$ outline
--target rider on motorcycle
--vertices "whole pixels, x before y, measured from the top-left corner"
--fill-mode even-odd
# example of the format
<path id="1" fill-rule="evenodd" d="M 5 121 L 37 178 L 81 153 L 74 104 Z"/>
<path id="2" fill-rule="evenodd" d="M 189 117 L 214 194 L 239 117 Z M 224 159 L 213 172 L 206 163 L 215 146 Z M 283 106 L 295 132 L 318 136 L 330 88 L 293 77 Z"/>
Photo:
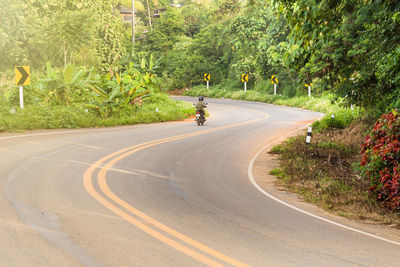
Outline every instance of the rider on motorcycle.
<path id="1" fill-rule="evenodd" d="M 203 116 L 205 115 L 205 111 L 204 108 L 206 108 L 206 104 L 202 101 L 204 101 L 204 97 L 202 96 L 200 96 L 198 100 L 199 100 L 196 105 L 196 109 L 200 111 Z"/>

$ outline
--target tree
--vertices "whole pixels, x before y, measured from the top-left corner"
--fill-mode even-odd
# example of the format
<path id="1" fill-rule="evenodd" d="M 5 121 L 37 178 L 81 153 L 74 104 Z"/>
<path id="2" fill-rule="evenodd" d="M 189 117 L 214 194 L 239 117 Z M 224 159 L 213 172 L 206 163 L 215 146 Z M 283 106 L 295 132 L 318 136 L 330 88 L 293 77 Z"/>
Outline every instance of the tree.
<path id="1" fill-rule="evenodd" d="M 24 10 L 22 1 L 16 0 L 3 0 L 0 5 L 0 16 L 2 21 L 0 24 L 0 71 L 4 71 L 12 68 L 17 64 L 26 64 L 28 61 L 28 56 L 25 49 L 22 47 L 26 47 L 30 36 L 31 36 L 32 27 L 26 22 L 26 11 Z"/>
<path id="2" fill-rule="evenodd" d="M 96 16 L 95 15 L 96 24 L 96 28 L 94 36 L 94 44 L 100 64 L 100 68 L 105 71 L 117 71 L 119 66 L 119 61 L 126 52 L 123 42 L 127 41 L 127 37 L 125 34 L 125 29 L 118 10 L 116 2 L 112 3 L 107 0 L 97 0 L 91 3 L 91 8 Z"/>
<path id="3" fill-rule="evenodd" d="M 144 39 L 139 48 L 143 51 L 151 51 L 155 53 L 159 56 L 164 55 L 168 50 L 172 49 L 173 45 L 177 41 L 178 37 L 184 34 L 185 30 L 185 22 L 179 10 L 175 8 L 169 7 L 163 12 L 158 20 L 154 24 L 154 30 L 148 33 L 146 38 Z"/>
<path id="4" fill-rule="evenodd" d="M 289 0 L 276 1 L 281 4 L 280 9 L 291 28 L 289 39 L 292 45 L 297 45 L 300 53 L 299 58 L 295 67 L 299 72 L 303 80 L 318 78 L 322 80 L 325 88 L 332 90 L 343 96 L 347 96 L 348 103 L 356 103 L 371 110 L 377 110 L 384 111 L 391 102 L 400 95 L 399 91 L 400 71 L 395 62 L 398 57 L 398 50 L 400 43 L 400 23 L 399 18 L 400 2 L 393 0 L 386 1 L 378 0 L 363 1 L 359 0 L 324 1 L 306 0 L 295 1 Z"/>
<path id="5" fill-rule="evenodd" d="M 44 49 L 48 52 L 53 51 L 55 58 L 59 58 L 61 52 L 65 68 L 69 61 L 70 63 L 73 59 L 74 53 L 76 53 L 83 47 L 89 45 L 93 38 L 94 30 L 92 18 L 88 17 L 87 14 L 89 10 L 77 7 L 78 8 L 69 9 L 59 8 L 57 13 L 52 13 L 52 15 L 46 19 L 35 38 L 35 45 L 40 45 L 40 49 Z"/>
<path id="6" fill-rule="evenodd" d="M 43 69 L 46 61 L 50 61 L 54 67 L 65 66 L 70 62 L 84 63 L 90 62 L 100 68 L 106 70 L 118 66 L 118 61 L 125 52 L 123 44 L 127 36 L 118 10 L 116 1 L 98 0 L 87 1 L 79 0 L 32 0 L 28 1 L 18 0 L 6 0 L 1 5 L 0 14 L 3 18 L 0 28 L 1 65 L 0 70 L 9 69 L 18 64 L 27 64 L 36 69 Z"/>
<path id="7" fill-rule="evenodd" d="M 133 46 L 135 42 L 135 2 L 136 1 L 132 0 L 132 42 Z"/>

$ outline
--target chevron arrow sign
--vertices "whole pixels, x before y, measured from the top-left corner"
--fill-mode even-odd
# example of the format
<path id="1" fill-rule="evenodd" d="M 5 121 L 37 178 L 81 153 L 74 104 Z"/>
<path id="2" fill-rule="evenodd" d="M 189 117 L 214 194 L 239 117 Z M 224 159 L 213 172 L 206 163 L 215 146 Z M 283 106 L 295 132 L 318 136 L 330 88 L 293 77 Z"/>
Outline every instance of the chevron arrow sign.
<path id="1" fill-rule="evenodd" d="M 21 85 L 29 85 L 30 83 L 30 67 L 28 66 L 16 66 L 15 69 L 15 79 L 16 85 L 20 86 Z"/>

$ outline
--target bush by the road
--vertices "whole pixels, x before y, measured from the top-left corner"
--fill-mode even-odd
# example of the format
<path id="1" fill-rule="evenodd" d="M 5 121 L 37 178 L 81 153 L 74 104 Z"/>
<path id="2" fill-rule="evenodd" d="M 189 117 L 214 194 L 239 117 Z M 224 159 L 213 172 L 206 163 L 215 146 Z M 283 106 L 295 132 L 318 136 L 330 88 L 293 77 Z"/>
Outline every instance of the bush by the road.
<path id="1" fill-rule="evenodd" d="M 374 128 L 365 138 L 365 142 L 362 146 L 361 154 L 362 154 L 361 168 L 363 176 L 370 182 L 370 190 L 381 203 L 388 208 L 399 210 L 400 208 L 400 114 L 394 110 L 392 112 L 382 115 L 380 119 L 376 122 Z"/>
<path id="2" fill-rule="evenodd" d="M 94 68 L 88 69 L 69 64 L 63 69 L 53 69 L 49 62 L 46 66 L 46 72 L 36 76 L 32 79 L 32 83 L 24 88 L 24 109 L 19 109 L 19 94 L 15 87 L 0 83 L 0 132 L 36 129 L 95 127 L 123 125 L 157 122 L 183 119 L 194 113 L 193 107 L 189 104 L 170 99 L 168 95 L 160 92 L 160 81 L 158 77 L 150 74 L 153 65 L 151 55 L 148 63 L 143 57 L 141 67 L 135 67 L 134 63 L 130 63 L 123 73 L 97 73 Z"/>
<path id="3" fill-rule="evenodd" d="M 77 128 L 88 127 L 98 127 L 124 125 L 169 121 L 176 120 L 181 120 L 194 113 L 194 110 L 191 104 L 180 101 L 171 100 L 166 94 L 157 93 L 152 95 L 144 100 L 143 107 L 137 104 L 127 107 L 117 115 L 106 118 L 100 117 L 95 111 L 88 109 L 82 104 L 63 106 L 57 106 L 29 105 L 22 109 L 9 106 L 0 106 L 0 132 L 9 131 L 17 131 L 37 129 Z"/>
<path id="4" fill-rule="evenodd" d="M 338 112 L 326 114 L 326 116 L 320 120 L 313 123 L 313 129 L 320 132 L 323 131 L 330 129 L 343 129 L 347 127 L 358 117 L 358 113 L 353 110 L 343 110 L 341 109 L 336 111 Z"/>

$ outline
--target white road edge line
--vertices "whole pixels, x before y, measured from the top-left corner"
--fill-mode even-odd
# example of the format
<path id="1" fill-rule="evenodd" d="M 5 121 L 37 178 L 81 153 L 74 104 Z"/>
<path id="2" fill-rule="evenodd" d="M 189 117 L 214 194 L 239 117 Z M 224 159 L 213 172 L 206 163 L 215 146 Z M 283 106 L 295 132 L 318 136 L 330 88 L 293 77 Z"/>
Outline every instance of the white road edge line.
<path id="1" fill-rule="evenodd" d="M 309 216 L 325 222 L 345 229 L 351 231 L 374 238 L 379 240 L 388 242 L 392 244 L 400 246 L 400 243 L 395 241 L 391 240 L 369 233 L 341 224 L 314 214 L 301 209 L 279 199 L 266 192 L 262 187 L 258 185 L 254 178 L 253 173 L 253 166 L 255 161 L 261 152 L 262 152 L 272 145 L 276 141 L 282 140 L 283 139 L 295 132 L 308 127 L 307 125 L 289 133 L 274 141 L 266 145 L 259 150 L 251 160 L 249 164 L 248 173 L 249 178 L 254 187 L 266 196 L 273 200 L 277 201 L 279 203 Z M 324 115 L 322 114 L 319 119 Z"/>

